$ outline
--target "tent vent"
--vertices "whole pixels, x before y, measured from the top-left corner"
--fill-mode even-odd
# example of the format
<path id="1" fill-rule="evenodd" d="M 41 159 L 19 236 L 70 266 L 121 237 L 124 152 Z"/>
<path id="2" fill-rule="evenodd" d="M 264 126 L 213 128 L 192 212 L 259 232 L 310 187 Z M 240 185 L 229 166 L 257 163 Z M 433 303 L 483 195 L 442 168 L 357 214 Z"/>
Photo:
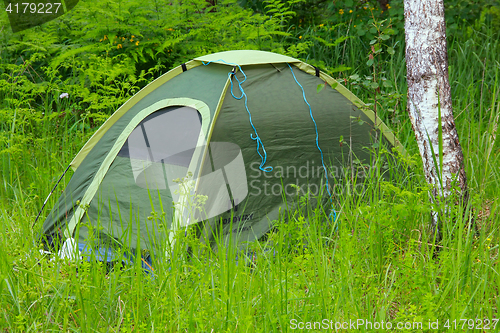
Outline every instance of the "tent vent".
<path id="1" fill-rule="evenodd" d="M 315 71 L 315 75 L 318 77 L 320 77 L 320 69 L 318 67 L 314 67 Z"/>
<path id="2" fill-rule="evenodd" d="M 181 64 L 181 65 L 183 72 L 187 71 L 187 68 L 185 63 Z"/>

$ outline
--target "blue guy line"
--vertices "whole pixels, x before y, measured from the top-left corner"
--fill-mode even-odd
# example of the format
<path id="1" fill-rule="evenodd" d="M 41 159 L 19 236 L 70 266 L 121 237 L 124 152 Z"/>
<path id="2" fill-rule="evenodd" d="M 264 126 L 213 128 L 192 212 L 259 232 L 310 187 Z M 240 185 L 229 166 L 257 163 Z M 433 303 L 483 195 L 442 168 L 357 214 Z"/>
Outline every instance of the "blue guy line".
<path id="1" fill-rule="evenodd" d="M 229 63 L 221 59 L 214 62 L 222 62 L 228 65 L 237 66 L 244 77 L 244 79 L 240 81 L 237 77 L 234 70 L 228 73 L 228 77 L 230 81 L 231 85 L 231 94 L 235 99 L 240 100 L 244 97 L 244 102 L 246 110 L 249 116 L 249 120 L 252 127 L 254 131 L 255 135 L 251 133 L 250 135 L 251 139 L 257 142 L 257 152 L 261 159 L 261 164 L 259 165 L 259 169 L 265 172 L 271 172 L 274 168 L 270 166 L 264 167 L 267 159 L 267 153 L 265 149 L 262 141 L 258 134 L 256 129 L 252 121 L 252 116 L 247 104 L 248 97 L 244 91 L 242 84 L 247 80 L 247 76 L 238 64 L 233 63 Z M 233 92 L 233 83 L 232 79 L 233 75 L 236 80 L 237 80 L 239 89 L 241 93 L 241 97 L 236 97 Z M 205 66 L 215 61 L 210 61 L 206 63 L 202 62 Z M 261 152 L 261 147 L 263 154 Z"/>
<path id="2" fill-rule="evenodd" d="M 309 109 L 309 113 L 315 127 L 316 137 L 316 145 L 321 155 L 321 160 L 322 166 L 324 170 L 326 183 L 326 188 L 332 203 L 332 211 L 330 214 L 330 219 L 332 214 L 333 214 L 333 222 L 337 221 L 336 220 L 336 212 L 334 208 L 333 207 L 332 195 L 329 188 L 329 184 L 327 170 L 324 162 L 324 158 L 323 153 L 319 145 L 319 136 L 317 124 L 313 116 L 312 111 L 311 105 L 309 103 L 306 98 L 305 91 L 303 87 L 298 81 L 290 64 L 286 63 L 290 69 L 292 74 L 295 81 L 301 89 L 302 91 L 303 98 L 306 104 L 308 105 Z"/>

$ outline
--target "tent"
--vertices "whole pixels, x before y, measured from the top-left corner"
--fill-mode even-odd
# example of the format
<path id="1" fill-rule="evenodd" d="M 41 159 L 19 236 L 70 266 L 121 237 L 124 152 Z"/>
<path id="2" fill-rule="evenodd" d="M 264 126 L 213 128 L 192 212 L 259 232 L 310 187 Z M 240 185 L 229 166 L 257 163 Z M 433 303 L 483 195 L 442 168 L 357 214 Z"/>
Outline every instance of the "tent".
<path id="1" fill-rule="evenodd" d="M 291 208 L 292 198 L 299 192 L 327 196 L 334 195 L 334 183 L 341 173 L 347 149 L 362 161 L 369 158 L 367 148 L 373 142 L 375 131 L 387 143 L 401 150 L 401 146 L 394 135 L 380 119 L 345 87 L 317 68 L 291 57 L 263 51 L 242 50 L 217 53 L 196 58 L 171 70 L 148 85 L 123 104 L 91 137 L 71 163 L 74 173 L 69 183 L 43 224 L 42 233 L 49 242 L 71 240 L 71 244 L 79 244 L 80 248 L 98 238 L 100 246 L 127 246 L 133 250 L 152 249 L 155 245 L 172 243 L 175 232 L 196 225 L 209 243 L 216 233 L 239 244 L 258 239 L 269 231 L 273 220 L 279 219 L 284 210 Z M 339 138 L 344 138 L 346 144 L 342 145 Z"/>

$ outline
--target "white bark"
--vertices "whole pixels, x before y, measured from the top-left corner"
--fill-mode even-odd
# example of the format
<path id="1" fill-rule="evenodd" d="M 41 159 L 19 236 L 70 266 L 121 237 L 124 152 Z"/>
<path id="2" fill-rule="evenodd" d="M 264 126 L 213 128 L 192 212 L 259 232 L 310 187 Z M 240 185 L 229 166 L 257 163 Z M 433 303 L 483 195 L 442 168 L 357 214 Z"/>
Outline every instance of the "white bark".
<path id="1" fill-rule="evenodd" d="M 432 195 L 435 199 L 442 200 L 448 198 L 455 175 L 463 195 L 467 196 L 466 174 L 463 165 L 463 156 L 454 121 L 448 76 L 448 62 L 443 0 L 404 0 L 408 94 L 408 110 L 409 114 L 423 162 L 425 174 L 428 183 L 433 185 Z M 440 168 L 439 127 L 439 107 L 441 112 L 442 144 L 442 169 Z M 438 227 L 438 213 L 434 211 L 432 221 L 433 227 Z M 431 147 L 431 143 L 434 151 L 434 159 Z M 442 180 L 442 187 L 440 180 L 440 176 Z"/>

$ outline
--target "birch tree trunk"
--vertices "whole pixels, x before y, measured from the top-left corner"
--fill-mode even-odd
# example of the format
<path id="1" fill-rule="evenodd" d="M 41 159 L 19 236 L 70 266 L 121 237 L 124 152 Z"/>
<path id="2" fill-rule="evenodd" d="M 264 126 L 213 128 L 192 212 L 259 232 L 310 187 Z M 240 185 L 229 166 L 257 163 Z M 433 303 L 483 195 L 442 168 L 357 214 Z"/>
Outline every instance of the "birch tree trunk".
<path id="1" fill-rule="evenodd" d="M 433 186 L 430 199 L 449 204 L 448 199 L 452 186 L 452 181 L 456 178 L 464 199 L 467 199 L 467 187 L 466 176 L 463 164 L 463 155 L 454 121 L 448 76 L 448 61 L 443 0 L 404 0 L 407 74 L 408 90 L 408 111 L 422 159 L 427 182 Z M 438 211 L 433 211 L 432 216 L 432 228 L 440 235 L 440 217 Z"/>

